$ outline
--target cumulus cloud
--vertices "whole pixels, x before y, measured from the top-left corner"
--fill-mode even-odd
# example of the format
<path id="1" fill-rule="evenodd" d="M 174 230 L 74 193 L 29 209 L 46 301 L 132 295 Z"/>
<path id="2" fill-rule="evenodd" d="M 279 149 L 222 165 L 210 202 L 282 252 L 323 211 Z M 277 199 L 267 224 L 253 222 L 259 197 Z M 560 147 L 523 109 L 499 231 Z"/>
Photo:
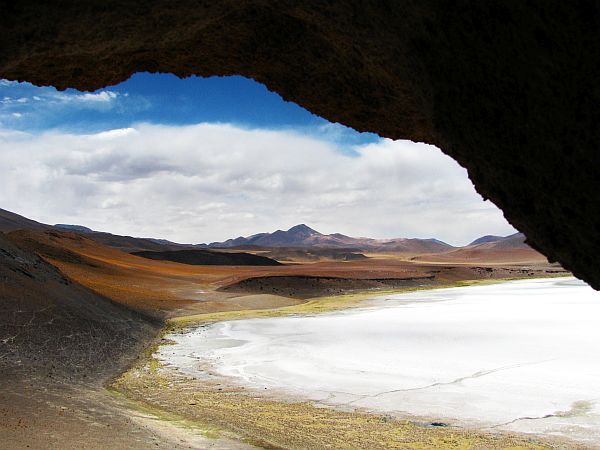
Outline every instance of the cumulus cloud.
<path id="1" fill-rule="evenodd" d="M 386 237 L 436 237 L 454 244 L 463 244 L 482 234 L 507 234 L 513 231 L 495 206 L 483 200 L 474 190 L 464 170 L 435 147 L 404 141 L 383 140 L 343 151 L 327 139 L 292 132 L 242 128 L 226 124 L 202 124 L 190 126 L 168 126 L 141 124 L 131 128 L 84 135 L 53 132 L 40 134 L 0 131 L 0 206 L 48 223 L 75 223 L 121 234 L 160 237 L 182 242 L 205 242 L 292 226 L 302 221 L 323 232 L 339 232 L 355 236 Z"/>

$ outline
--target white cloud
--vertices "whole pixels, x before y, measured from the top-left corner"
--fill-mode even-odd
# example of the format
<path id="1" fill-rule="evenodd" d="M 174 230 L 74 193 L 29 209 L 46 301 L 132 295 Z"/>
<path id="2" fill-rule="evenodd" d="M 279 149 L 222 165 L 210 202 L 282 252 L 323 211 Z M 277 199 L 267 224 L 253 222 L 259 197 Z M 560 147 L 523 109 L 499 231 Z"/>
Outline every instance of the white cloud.
<path id="1" fill-rule="evenodd" d="M 119 93 L 111 91 L 101 91 L 96 93 L 80 93 L 58 92 L 51 92 L 45 93 L 40 96 L 36 95 L 29 97 L 13 97 L 5 96 L 1 102 L 5 104 L 12 104 L 16 103 L 21 104 L 25 104 L 31 101 L 55 103 L 73 103 L 94 105 L 111 103 L 112 102 L 119 97 Z"/>
<path id="2" fill-rule="evenodd" d="M 110 91 L 102 91 L 97 93 L 87 93 L 79 94 L 72 96 L 72 98 L 79 101 L 90 102 L 109 102 L 117 97 L 118 93 Z"/>
<path id="3" fill-rule="evenodd" d="M 20 128 L 26 124 L 22 121 L 15 121 L 24 115 L 28 117 L 27 126 L 32 127 L 48 121 L 52 122 L 64 112 L 79 111 L 114 111 L 121 112 L 128 109 L 144 109 L 146 100 L 128 98 L 124 101 L 125 96 L 117 92 L 105 90 L 93 93 L 82 93 L 74 91 L 59 92 L 51 88 L 36 88 L 26 83 L 14 87 L 9 83 L 2 83 L 1 87 L 10 87 L 2 92 L 11 93 L 0 98 L 0 122 L 6 127 Z"/>
<path id="4" fill-rule="evenodd" d="M 249 130 L 226 124 L 204 124 L 182 127 L 141 124 L 131 128 L 86 135 L 47 133 L 38 135 L 0 131 L 0 207 L 50 223 L 75 223 L 117 233 L 158 237 L 184 242 L 203 242 L 289 227 L 302 221 L 321 231 L 376 237 L 435 237 L 456 244 L 463 244 L 483 234 L 507 234 L 513 232 L 497 208 L 476 194 L 464 170 L 434 147 L 405 141 L 382 140 L 377 143 L 356 147 L 353 152 L 341 152 L 329 139 L 305 136 L 289 131 Z"/>
<path id="5" fill-rule="evenodd" d="M 56 92 L 48 96 L 47 100 L 51 102 L 55 102 L 71 104 L 77 104 L 78 106 L 90 108 L 103 108 L 110 107 L 119 96 L 117 92 L 106 90 L 94 93 L 78 93 Z"/>

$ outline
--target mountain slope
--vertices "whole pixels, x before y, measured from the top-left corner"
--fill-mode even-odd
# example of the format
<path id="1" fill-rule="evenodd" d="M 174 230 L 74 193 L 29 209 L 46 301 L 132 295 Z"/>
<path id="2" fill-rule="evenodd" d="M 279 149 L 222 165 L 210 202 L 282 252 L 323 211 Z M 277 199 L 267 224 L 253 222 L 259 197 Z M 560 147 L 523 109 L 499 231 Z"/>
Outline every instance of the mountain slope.
<path id="1" fill-rule="evenodd" d="M 87 233 L 91 233 L 94 231 L 93 230 L 87 227 L 81 225 L 63 224 L 55 224 L 54 227 L 57 228 L 69 231 Z"/>
<path id="2" fill-rule="evenodd" d="M 470 243 L 465 247 L 471 247 L 483 244 L 492 244 L 489 248 L 530 248 L 525 242 L 525 237 L 523 233 L 517 233 L 507 236 L 501 236 L 487 235 L 479 238 Z"/>
<path id="3" fill-rule="evenodd" d="M 507 236 L 497 241 L 482 245 L 488 245 L 492 249 L 531 249 L 531 247 L 526 244 L 524 234 L 520 233 L 515 233 L 515 234 Z"/>
<path id="4" fill-rule="evenodd" d="M 82 225 L 62 224 L 57 224 L 53 227 L 85 235 L 86 237 L 99 243 L 113 247 L 125 252 L 131 253 L 139 251 L 159 251 L 174 250 L 186 248 L 194 248 L 194 245 L 178 244 L 164 239 L 144 238 L 118 235 L 106 232 L 96 231 Z"/>
<path id="5" fill-rule="evenodd" d="M 52 227 L 49 225 L 43 224 L 3 209 L 0 209 L 0 232 L 8 232 L 21 229 L 33 229 L 40 230 L 50 228 Z"/>
<path id="6" fill-rule="evenodd" d="M 90 233 L 85 233 L 85 236 L 97 242 L 120 250 L 128 253 L 132 253 L 138 251 L 157 251 L 174 250 L 186 248 L 193 248 L 193 245 L 177 244 L 169 241 L 150 238 L 143 238 L 117 235 L 105 232 L 100 232 L 94 231 Z"/>
<path id="7" fill-rule="evenodd" d="M 172 250 L 184 248 L 195 248 L 191 245 L 177 244 L 166 240 L 147 238 L 142 238 L 127 236 L 122 236 L 104 232 L 98 232 L 82 225 L 57 224 L 53 226 L 35 221 L 9 211 L 0 208 L 0 232 L 8 233 L 13 231 L 22 230 L 43 230 L 58 229 L 82 234 L 100 243 L 128 252 L 148 250 L 153 251 Z"/>
<path id="8" fill-rule="evenodd" d="M 504 239 L 505 237 L 493 235 L 486 235 L 476 239 L 467 245 L 467 246 L 471 246 L 476 245 L 487 243 L 494 242 Z"/>

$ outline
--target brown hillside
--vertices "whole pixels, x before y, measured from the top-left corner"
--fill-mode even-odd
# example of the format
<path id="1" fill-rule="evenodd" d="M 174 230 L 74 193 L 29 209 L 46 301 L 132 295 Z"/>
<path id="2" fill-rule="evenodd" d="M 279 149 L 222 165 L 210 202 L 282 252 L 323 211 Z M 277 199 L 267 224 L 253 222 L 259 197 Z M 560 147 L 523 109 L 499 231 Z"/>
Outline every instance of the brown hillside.
<path id="1" fill-rule="evenodd" d="M 528 246 L 525 242 L 525 238 L 522 234 L 518 233 L 492 242 L 487 242 L 480 244 L 472 245 L 448 252 L 434 255 L 428 255 L 418 256 L 412 259 L 418 261 L 441 262 L 454 263 L 470 263 L 507 264 L 512 263 L 516 264 L 539 263 L 547 262 L 546 257 Z"/>

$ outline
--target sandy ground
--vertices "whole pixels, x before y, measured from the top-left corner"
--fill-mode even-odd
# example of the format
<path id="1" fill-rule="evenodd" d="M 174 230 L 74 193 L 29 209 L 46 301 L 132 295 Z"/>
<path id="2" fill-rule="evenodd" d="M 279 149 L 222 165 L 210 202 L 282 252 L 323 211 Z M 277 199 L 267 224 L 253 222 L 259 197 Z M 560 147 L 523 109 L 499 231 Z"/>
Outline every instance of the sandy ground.
<path id="1" fill-rule="evenodd" d="M 143 407 L 94 383 L 73 384 L 56 380 L 50 382 L 29 377 L 14 376 L 8 383 L 4 376 L 0 386 L 0 448 L 13 449 L 33 448 L 42 449 L 146 449 L 150 448 L 169 449 L 234 449 L 241 448 L 238 441 L 222 435 L 218 440 L 210 428 L 202 428 L 191 424 L 176 416 L 166 414 L 159 410 Z"/>

